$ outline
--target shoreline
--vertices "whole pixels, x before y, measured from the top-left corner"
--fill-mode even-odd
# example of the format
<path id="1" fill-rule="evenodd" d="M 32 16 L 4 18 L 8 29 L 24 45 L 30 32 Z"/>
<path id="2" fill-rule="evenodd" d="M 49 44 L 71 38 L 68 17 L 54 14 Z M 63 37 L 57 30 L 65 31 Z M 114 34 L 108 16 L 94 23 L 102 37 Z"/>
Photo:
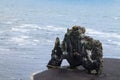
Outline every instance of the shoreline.
<path id="1" fill-rule="evenodd" d="M 120 59 L 108 58 L 104 58 L 104 63 L 102 76 L 101 74 L 99 77 L 95 75 L 89 74 L 84 70 L 80 69 L 82 70 L 72 70 L 72 71 L 62 68 L 57 69 L 53 69 L 45 70 L 45 71 L 34 74 L 31 76 L 31 80 L 120 80 L 120 70 L 119 72 L 120 64 Z"/>

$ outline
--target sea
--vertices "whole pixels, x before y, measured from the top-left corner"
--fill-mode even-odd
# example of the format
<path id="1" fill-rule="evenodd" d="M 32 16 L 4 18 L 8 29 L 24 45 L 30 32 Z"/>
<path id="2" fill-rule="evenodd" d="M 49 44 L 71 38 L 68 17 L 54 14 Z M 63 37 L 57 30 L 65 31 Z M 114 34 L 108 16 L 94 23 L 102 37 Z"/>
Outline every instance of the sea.
<path id="1" fill-rule="evenodd" d="M 53 49 L 56 37 L 60 37 L 61 43 L 67 30 L 67 28 L 70 28 L 75 25 L 81 26 L 86 28 L 86 35 L 93 37 L 93 38 L 101 41 L 103 46 L 103 50 L 104 58 L 113 58 L 120 59 L 120 1 L 118 0 L 0 0 L 0 80 L 30 80 L 32 75 L 38 72 L 43 72 L 41 71 L 47 70 L 46 66 L 51 57 L 51 50 Z M 67 61 L 65 59 L 62 64 L 63 65 L 68 65 Z"/>

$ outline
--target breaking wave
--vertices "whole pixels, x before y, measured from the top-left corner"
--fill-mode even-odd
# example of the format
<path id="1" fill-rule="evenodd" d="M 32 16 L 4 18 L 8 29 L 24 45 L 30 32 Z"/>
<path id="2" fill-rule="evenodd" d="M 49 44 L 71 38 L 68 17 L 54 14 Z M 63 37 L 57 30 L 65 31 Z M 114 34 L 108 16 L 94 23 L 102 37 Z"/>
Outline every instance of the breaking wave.
<path id="1" fill-rule="evenodd" d="M 87 34 L 91 36 L 96 37 L 105 42 L 102 43 L 110 45 L 115 45 L 120 47 L 120 35 L 116 33 L 103 32 L 91 29 L 87 29 Z"/>
<path id="2" fill-rule="evenodd" d="M 60 27 L 51 26 L 47 26 L 45 27 L 39 27 L 39 29 L 43 30 L 56 31 L 66 31 L 66 28 Z"/>
<path id="3" fill-rule="evenodd" d="M 47 44 L 52 44 L 53 43 L 53 39 L 52 41 L 51 38 L 52 40 L 51 36 L 56 36 L 53 34 L 58 33 L 56 34 L 63 32 L 67 31 L 65 30 L 67 29 L 62 27 L 48 26 L 41 26 L 34 24 L 23 24 L 15 26 L 10 29 L 10 32 L 12 32 L 12 35 L 10 40 L 9 41 L 21 46 L 24 45 L 33 45 L 44 44 L 42 43 Z M 47 35 L 46 32 L 49 32 Z M 50 37 L 51 39 L 49 39 Z"/>
<path id="4" fill-rule="evenodd" d="M 37 45 L 40 44 L 38 45 L 47 44 L 53 44 L 53 41 L 51 40 L 44 39 L 44 38 L 39 40 L 34 38 L 30 38 L 29 36 L 19 36 L 15 37 L 12 37 L 10 40 L 10 42 L 12 42 L 20 46 L 27 45 Z"/>
<path id="5" fill-rule="evenodd" d="M 66 31 L 66 28 L 53 26 L 39 26 L 35 24 L 21 24 L 23 25 L 16 26 L 11 28 L 11 31 L 22 32 L 28 32 L 32 30 L 40 30 L 53 31 Z"/>
<path id="6" fill-rule="evenodd" d="M 42 42 L 46 41 L 50 43 L 53 42 L 52 40 L 48 41 L 49 38 L 53 36 L 55 36 L 54 34 L 56 33 L 60 35 L 63 35 L 67 30 L 67 28 L 65 27 L 51 26 L 49 25 L 45 26 L 41 26 L 34 24 L 22 24 L 11 28 L 11 31 L 14 32 L 20 32 L 22 35 L 22 33 L 26 33 L 26 32 L 30 34 L 32 36 L 33 31 L 37 31 L 41 37 L 42 36 L 43 36 L 39 41 L 36 39 L 30 40 L 26 38 L 30 38 L 28 36 L 24 35 L 25 36 L 21 36 L 15 37 L 17 36 L 12 37 L 11 40 L 16 42 L 17 43 L 21 43 L 30 44 L 30 43 L 34 45 L 36 45 L 36 43 L 40 43 L 40 42 L 44 43 Z M 112 33 L 99 31 L 92 29 L 87 28 L 86 30 L 86 34 L 92 36 L 92 37 L 96 37 L 98 39 L 103 41 L 103 44 L 115 45 L 120 46 L 120 35 L 117 33 Z M 46 33 L 44 32 L 50 32 L 46 35 L 44 35 Z M 45 38 L 46 36 L 48 37 L 46 40 Z M 22 45 L 24 44 L 20 44 L 18 45 Z"/>
<path id="7" fill-rule="evenodd" d="M 109 38 L 113 38 L 120 39 L 120 35 L 116 33 L 112 33 L 102 32 L 95 30 L 91 29 L 87 29 L 87 34 L 95 36 L 94 35 L 101 37 Z"/>

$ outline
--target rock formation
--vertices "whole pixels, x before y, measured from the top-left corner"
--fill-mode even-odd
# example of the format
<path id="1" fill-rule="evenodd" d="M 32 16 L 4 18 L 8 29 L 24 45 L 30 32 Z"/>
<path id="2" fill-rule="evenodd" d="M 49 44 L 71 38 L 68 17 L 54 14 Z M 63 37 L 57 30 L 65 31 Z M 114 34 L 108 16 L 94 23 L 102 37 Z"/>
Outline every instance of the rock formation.
<path id="1" fill-rule="evenodd" d="M 98 40 L 96 40 L 89 36 L 85 35 L 86 29 L 84 27 L 78 26 L 74 26 L 70 29 L 67 29 L 67 32 L 66 32 L 63 40 L 61 44 L 60 43 L 59 37 L 56 38 L 55 45 L 52 51 L 51 58 L 52 59 L 48 62 L 47 67 L 50 68 L 59 68 L 61 65 L 63 59 L 66 59 L 67 60 L 69 64 L 71 69 L 76 68 L 78 66 L 83 66 L 88 72 L 89 73 L 91 74 L 94 69 L 95 73 L 94 74 L 100 75 L 102 73 L 103 63 L 103 52 L 102 43 Z"/>

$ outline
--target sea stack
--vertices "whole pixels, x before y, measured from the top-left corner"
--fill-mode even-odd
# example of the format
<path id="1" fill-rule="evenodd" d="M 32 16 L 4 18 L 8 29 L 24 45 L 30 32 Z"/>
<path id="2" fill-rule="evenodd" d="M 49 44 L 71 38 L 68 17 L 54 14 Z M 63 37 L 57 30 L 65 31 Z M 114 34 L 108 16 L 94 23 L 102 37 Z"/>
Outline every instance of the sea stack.
<path id="1" fill-rule="evenodd" d="M 104 58 L 103 60 L 103 51 L 102 42 L 91 37 L 85 34 L 86 30 L 85 27 L 78 26 L 74 26 L 70 29 L 67 29 L 67 32 L 65 33 L 63 41 L 60 41 L 59 37 L 56 38 L 54 47 L 51 54 L 51 58 L 48 63 L 47 66 L 48 70 L 44 71 L 40 73 L 37 73 L 32 76 L 32 80 L 120 80 L 120 70 L 119 72 L 120 64 L 120 60 L 116 59 L 112 59 Z M 65 58 L 69 64 L 69 65 L 65 67 L 61 66 L 62 62 Z"/>

